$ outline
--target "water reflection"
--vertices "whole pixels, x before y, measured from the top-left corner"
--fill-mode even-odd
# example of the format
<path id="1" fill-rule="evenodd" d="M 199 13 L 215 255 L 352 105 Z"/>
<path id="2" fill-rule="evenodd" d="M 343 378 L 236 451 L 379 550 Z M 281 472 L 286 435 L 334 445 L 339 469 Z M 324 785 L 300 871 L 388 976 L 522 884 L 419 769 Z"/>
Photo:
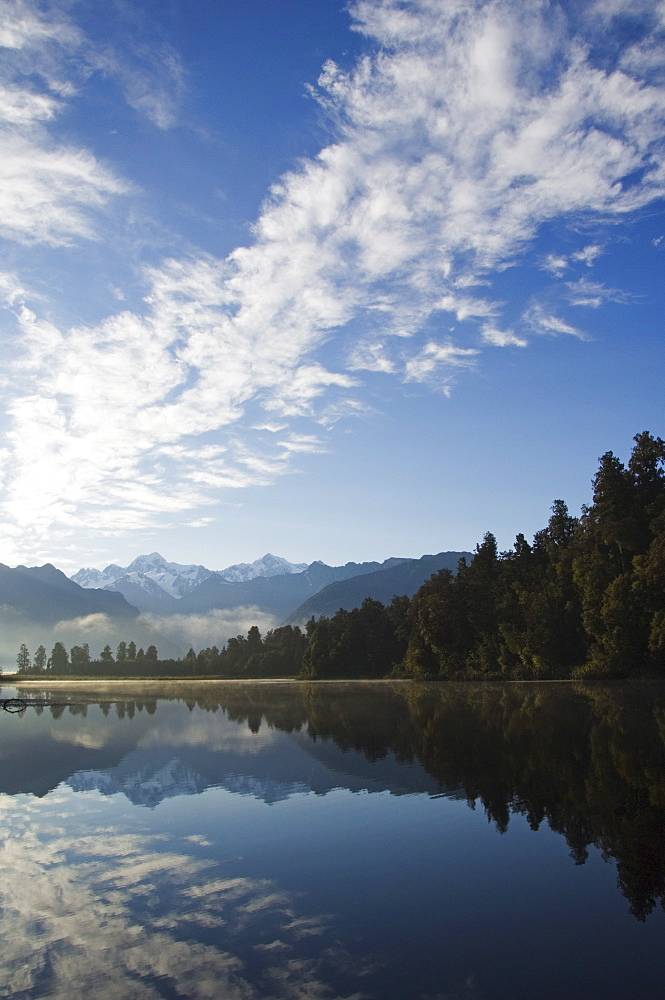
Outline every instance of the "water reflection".
<path id="1" fill-rule="evenodd" d="M 603 955 L 619 955 L 629 935 L 600 889 L 611 869 L 638 929 L 665 895 L 665 689 L 659 685 L 382 685 L 212 684 L 176 688 L 155 700 L 154 688 L 131 685 L 100 694 L 81 685 L 56 692 L 61 703 L 0 719 L 0 825 L 11 834 L 2 843 L 5 936 L 0 995 L 35 997 L 303 997 L 534 997 L 533 981 L 516 956 L 533 949 L 535 968 L 560 976 L 555 943 L 566 932 L 567 969 L 593 950 L 592 921 Z M 631 962 L 631 973 L 655 982 L 665 969 L 647 938 L 638 938 L 652 966 Z M 487 955 L 477 933 L 490 913 L 506 959 Z M 633 995 L 612 971 L 608 957 L 605 996 Z M 18 695 L 47 701 L 55 692 L 25 688 Z M 538 996 L 564 995 L 570 985 L 562 980 L 552 993 L 540 987 Z M 565 841 L 570 857 L 559 864 L 555 849 Z M 535 920 L 555 923 L 540 940 Z M 587 957 L 590 984 L 599 972 Z M 491 825 L 476 823 L 483 811 Z M 449 942 L 443 959 L 438 942 Z"/>
<path id="2" fill-rule="evenodd" d="M 27 804 L 2 803 L 2 826 L 12 828 L 13 836 L 2 843 L 3 883 L 3 946 L 1 958 L 3 996 L 70 998 L 88 996 L 147 998 L 162 996 L 248 1000 L 259 997 L 336 997 L 331 980 L 363 978 L 364 969 L 330 937 L 331 918 L 320 914 L 300 915 L 297 899 L 269 880 L 226 875 L 215 861 L 192 855 L 192 843 L 171 844 L 165 836 L 125 832 L 111 823 L 83 836 L 72 836 L 69 829 L 74 814 L 67 794 L 52 802 L 48 825 L 35 826 L 33 809 Z M 326 939 L 326 948 L 311 956 L 303 946 L 308 938 Z M 75 812 L 78 827 L 85 824 L 86 815 Z M 203 849 L 207 842 L 194 838 Z"/>

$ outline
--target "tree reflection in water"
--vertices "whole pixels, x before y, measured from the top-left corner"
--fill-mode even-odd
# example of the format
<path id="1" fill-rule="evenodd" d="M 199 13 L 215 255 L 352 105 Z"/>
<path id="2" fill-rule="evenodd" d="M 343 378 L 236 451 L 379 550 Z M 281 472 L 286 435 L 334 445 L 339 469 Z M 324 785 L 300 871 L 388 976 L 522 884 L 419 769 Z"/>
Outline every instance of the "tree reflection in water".
<path id="1" fill-rule="evenodd" d="M 500 833 L 508 830 L 511 814 L 523 814 L 534 831 L 544 822 L 566 839 L 574 864 L 585 864 L 591 844 L 600 850 L 603 858 L 616 860 L 619 886 L 636 918 L 643 921 L 665 895 L 665 688 L 658 683 L 598 684 L 420 684 L 383 682 L 370 684 L 212 684 L 160 688 L 160 698 L 184 700 L 190 709 L 218 712 L 256 732 L 263 721 L 269 726 L 288 733 L 301 731 L 313 740 L 331 740 L 339 749 L 360 751 L 372 763 L 392 752 L 402 762 L 418 761 L 444 793 L 463 793 L 471 805 L 479 802 Z M 154 689 L 127 686 L 112 704 L 106 696 L 100 703 L 106 715 L 113 710 L 120 719 L 155 711 Z M 77 696 L 97 700 L 79 684 L 62 693 L 64 700 Z M 57 719 L 66 709 L 52 705 L 50 711 Z M 47 697 L 26 689 L 20 697 Z M 69 705 L 69 713 L 83 710 Z"/>

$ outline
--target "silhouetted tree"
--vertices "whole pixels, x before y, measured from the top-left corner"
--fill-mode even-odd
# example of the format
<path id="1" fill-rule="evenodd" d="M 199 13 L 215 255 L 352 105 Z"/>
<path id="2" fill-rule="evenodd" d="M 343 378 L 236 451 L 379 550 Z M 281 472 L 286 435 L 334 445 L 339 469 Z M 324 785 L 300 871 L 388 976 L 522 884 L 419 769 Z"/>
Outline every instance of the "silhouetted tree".
<path id="1" fill-rule="evenodd" d="M 25 673 L 29 672 L 31 665 L 30 655 L 27 647 L 25 643 L 21 644 L 16 660 L 18 673 Z"/>

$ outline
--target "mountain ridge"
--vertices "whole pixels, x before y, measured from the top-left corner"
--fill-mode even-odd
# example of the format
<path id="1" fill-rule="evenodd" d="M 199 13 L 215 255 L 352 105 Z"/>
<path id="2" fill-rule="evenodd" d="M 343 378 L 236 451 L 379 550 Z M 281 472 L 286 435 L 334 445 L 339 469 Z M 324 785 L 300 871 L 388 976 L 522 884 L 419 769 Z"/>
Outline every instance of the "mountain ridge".
<path id="1" fill-rule="evenodd" d="M 251 606 L 282 620 L 305 600 L 330 583 L 380 569 L 384 564 L 375 562 L 361 563 L 349 563 L 339 567 L 331 567 L 318 561 L 312 563 L 301 573 L 287 574 L 270 577 L 259 577 L 238 583 L 225 581 L 215 574 L 208 578 L 198 587 L 179 601 L 177 607 L 179 613 L 204 613 L 213 609 L 229 609 L 240 606 Z M 387 562 L 392 566 L 396 560 L 392 556 Z"/>
<path id="2" fill-rule="evenodd" d="M 137 556 L 126 568 L 112 562 L 102 570 L 82 568 L 69 578 L 86 589 L 97 588 L 120 593 L 141 611 L 160 614 L 172 614 L 178 610 L 178 603 L 208 578 L 215 576 L 231 583 L 241 583 L 257 578 L 268 578 L 300 572 L 307 568 L 307 564 L 294 564 L 283 558 L 269 553 L 251 563 L 238 563 L 217 571 L 209 569 L 200 564 L 182 564 L 166 560 L 159 552 Z"/>
<path id="3" fill-rule="evenodd" d="M 40 567 L 27 567 L 22 565 L 12 568 L 0 563 L 0 605 L 11 608 L 35 621 L 53 624 L 60 620 L 100 613 L 127 620 L 139 617 L 139 611 L 128 603 L 121 593 L 95 588 L 83 589 L 49 562 Z"/>
<path id="4" fill-rule="evenodd" d="M 398 560 L 397 564 L 381 570 L 357 575 L 347 579 L 333 582 L 320 589 L 285 618 L 284 624 L 303 625 L 313 617 L 330 616 L 341 608 L 348 611 L 360 606 L 367 597 L 388 605 L 394 596 L 412 597 L 423 583 L 433 574 L 447 568 L 455 573 L 460 558 L 473 559 L 473 554 L 469 552 L 447 551 L 432 555 L 424 555 L 418 559 Z"/>

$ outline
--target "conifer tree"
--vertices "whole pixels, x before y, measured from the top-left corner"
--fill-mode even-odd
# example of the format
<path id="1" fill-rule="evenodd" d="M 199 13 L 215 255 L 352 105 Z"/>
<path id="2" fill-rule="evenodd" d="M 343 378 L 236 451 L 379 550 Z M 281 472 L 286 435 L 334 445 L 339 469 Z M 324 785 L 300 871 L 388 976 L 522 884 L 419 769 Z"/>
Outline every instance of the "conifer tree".
<path id="1" fill-rule="evenodd" d="M 24 642 L 20 647 L 19 652 L 17 655 L 16 660 L 18 673 L 25 673 L 29 672 L 31 664 L 29 650 Z"/>

